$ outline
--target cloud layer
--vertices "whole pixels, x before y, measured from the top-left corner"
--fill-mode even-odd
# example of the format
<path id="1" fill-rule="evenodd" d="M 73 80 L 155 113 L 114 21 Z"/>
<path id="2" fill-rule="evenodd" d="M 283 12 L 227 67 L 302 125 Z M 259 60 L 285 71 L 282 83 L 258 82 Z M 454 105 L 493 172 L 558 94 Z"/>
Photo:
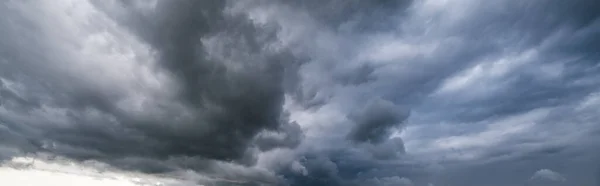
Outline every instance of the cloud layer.
<path id="1" fill-rule="evenodd" d="M 188 0 L 162 1 L 144 0 L 122 1 L 117 0 L 97 1 L 58 0 L 54 1 L 7 1 L 0 5 L 0 161 L 14 161 L 16 157 L 30 156 L 52 161 L 94 162 L 115 170 L 168 177 L 173 185 L 345 185 L 495 185 L 500 186 L 544 184 L 599 185 L 600 163 L 598 114 L 600 106 L 599 78 L 600 22 L 599 3 L 592 0 L 551 1 L 402 0 L 252 1 Z"/>

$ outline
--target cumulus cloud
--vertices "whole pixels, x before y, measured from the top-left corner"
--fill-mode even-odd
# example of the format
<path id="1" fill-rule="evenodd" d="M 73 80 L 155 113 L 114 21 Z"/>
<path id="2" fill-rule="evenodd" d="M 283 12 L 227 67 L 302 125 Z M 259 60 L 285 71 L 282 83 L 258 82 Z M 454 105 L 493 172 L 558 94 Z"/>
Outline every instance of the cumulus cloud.
<path id="1" fill-rule="evenodd" d="M 551 170 L 547 169 L 542 169 L 535 172 L 528 181 L 526 185 L 564 185 L 567 180 L 567 179 L 560 174 Z"/>
<path id="2" fill-rule="evenodd" d="M 596 149 L 600 128 L 597 124 L 599 107 L 598 74 L 600 18 L 599 3 L 593 0 L 507 1 L 380 0 L 374 1 L 346 0 L 269 1 L 173 0 L 91 1 L 59 0 L 51 2 L 32 0 L 0 3 L 0 161 L 11 162 L 15 157 L 48 155 L 47 162 L 95 162 L 123 174 L 134 172 L 153 180 L 156 175 L 179 181 L 172 184 L 279 185 L 301 186 L 306 185 L 518 185 L 541 179 L 563 178 L 561 183 L 576 185 L 597 185 L 599 153 Z M 49 174 L 27 173 L 44 177 Z"/>
<path id="3" fill-rule="evenodd" d="M 567 180 L 560 174 L 548 169 L 541 169 L 533 174 L 533 176 L 529 179 L 532 180 L 548 180 L 552 181 L 563 182 Z"/>

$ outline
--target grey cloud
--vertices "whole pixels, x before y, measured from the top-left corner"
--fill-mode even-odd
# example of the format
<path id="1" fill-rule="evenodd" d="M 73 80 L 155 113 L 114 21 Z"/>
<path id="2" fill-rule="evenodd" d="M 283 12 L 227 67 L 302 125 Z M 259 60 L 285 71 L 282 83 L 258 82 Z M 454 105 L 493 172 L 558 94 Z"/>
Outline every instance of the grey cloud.
<path id="1" fill-rule="evenodd" d="M 353 128 L 348 136 L 352 141 L 358 142 L 379 143 L 386 140 L 392 132 L 391 129 L 400 125 L 409 115 L 407 111 L 386 100 L 374 99 L 362 108 L 349 116 L 350 119 L 356 123 L 354 128 Z"/>
<path id="2" fill-rule="evenodd" d="M 397 183 L 395 178 L 405 177 L 418 180 L 414 183 L 422 183 L 428 181 L 430 172 L 429 168 L 422 164 L 408 161 L 402 161 L 400 156 L 392 157 L 389 152 L 379 153 L 386 155 L 378 157 L 374 155 L 372 149 L 364 147 L 360 147 L 355 149 L 341 149 L 333 151 L 322 152 L 310 154 L 304 154 L 304 156 L 300 157 L 296 164 L 305 170 L 305 174 L 291 168 L 287 170 L 281 171 L 284 176 L 290 185 L 331 185 L 333 186 L 338 185 L 361 186 L 376 183 L 381 183 L 392 184 Z M 382 148 L 388 148 L 393 149 L 398 147 L 386 146 Z M 406 179 L 401 179 L 400 183 L 406 182 Z M 400 138 L 396 140 L 401 142 Z"/>
<path id="3" fill-rule="evenodd" d="M 405 153 L 405 150 L 403 142 L 401 138 L 399 137 L 396 137 L 386 140 L 379 144 L 375 144 L 367 143 L 358 145 L 360 149 L 361 148 L 365 148 L 363 149 L 368 152 L 376 159 L 396 159 L 400 157 L 401 155 Z"/>
<path id="4" fill-rule="evenodd" d="M 157 1 L 156 6 L 142 1 L 114 1 L 74 2 L 74 14 L 66 14 L 60 5 L 45 7 L 43 1 L 9 2 L 0 6 L 0 160 L 22 153 L 45 151 L 79 160 L 97 160 L 128 170 L 163 173 L 194 179 L 176 172 L 188 169 L 210 177 L 224 185 L 362 185 L 406 184 L 409 177 L 413 185 L 523 185 L 532 173 L 544 169 L 554 170 L 569 178 L 565 183 L 591 186 L 598 171 L 596 152 L 597 132 L 582 132 L 575 129 L 598 131 L 592 106 L 582 107 L 586 98 L 598 90 L 598 54 L 599 4 L 591 0 L 543 1 L 443 1 L 256 1 L 252 4 L 234 1 Z M 516 134 L 498 135 L 503 129 L 494 128 L 499 121 L 536 124 Z M 280 167 L 261 167 L 255 162 L 265 162 L 280 149 L 290 151 Z M 542 108 L 550 110 L 547 117 L 518 120 L 513 118 Z M 432 171 L 427 167 L 430 160 L 449 169 Z M 133 70 L 128 70 L 119 59 L 131 56 Z M 113 40 L 128 46 L 121 48 L 103 44 Z M 86 11 L 95 11 L 89 18 L 77 20 Z M 113 53 L 101 51 L 122 51 L 119 57 L 107 58 Z M 417 126 L 422 131 L 394 130 Z M 514 124 L 508 129 L 521 130 L 522 125 Z M 447 146 L 457 146 L 462 153 L 454 152 Z M 397 131 L 402 132 L 404 140 L 392 134 Z M 86 45 L 96 42 L 98 50 Z M 453 155 L 470 160 L 446 158 Z M 115 35 L 110 39 L 103 38 L 102 34 Z M 490 141 L 490 148 L 478 144 Z M 460 148 L 464 144 L 476 146 Z"/>
<path id="5" fill-rule="evenodd" d="M 221 1 L 206 2 L 202 1 L 176 1 L 172 2 L 159 2 L 155 17 L 150 16 L 146 18 L 155 23 L 152 28 L 136 27 L 131 29 L 137 31 L 159 52 L 160 64 L 176 77 L 183 88 L 180 94 L 183 103 L 190 106 L 198 116 L 188 130 L 180 133 L 175 131 L 168 133 L 162 131 L 172 129 L 160 127 L 147 129 L 143 124 L 134 126 L 152 138 L 158 139 L 168 146 L 163 153 L 189 155 L 201 155 L 219 159 L 234 159 L 241 158 L 250 139 L 262 129 L 275 129 L 279 124 L 283 96 L 282 83 L 282 74 L 284 66 L 288 59 L 266 56 L 253 56 L 266 42 L 258 40 L 261 33 L 252 34 L 259 31 L 239 18 L 224 18 L 222 13 L 225 2 Z M 214 57 L 208 54 L 202 40 L 212 33 L 225 34 L 220 42 L 224 42 L 224 48 L 218 49 L 223 52 Z M 233 55 L 250 56 L 250 58 L 233 58 L 231 64 L 219 60 L 221 56 Z M 243 69 L 229 69 L 234 67 L 238 64 Z"/>
<path id="6" fill-rule="evenodd" d="M 441 173 L 434 175 L 435 183 L 440 184 L 444 183 L 451 185 L 477 185 L 481 184 L 500 185 L 571 185 L 575 184 L 582 185 L 594 185 L 596 181 L 594 174 L 597 174 L 598 165 L 596 164 L 598 151 L 594 150 L 586 151 L 590 146 L 579 144 L 572 144 L 566 147 L 551 147 L 544 145 L 535 147 L 535 146 L 514 143 L 500 144 L 495 148 L 488 150 L 504 149 L 504 153 L 500 154 L 488 154 L 483 157 L 478 158 L 467 161 L 461 161 L 452 163 L 446 162 L 447 169 Z M 514 146 L 527 146 L 521 148 Z M 560 171 L 560 175 L 554 174 Z M 551 169 L 553 173 L 547 171 Z"/>
<path id="7" fill-rule="evenodd" d="M 257 133 L 281 130 L 287 135 L 283 141 L 268 139 L 259 146 L 271 149 L 281 146 L 293 147 L 301 141 L 301 132 L 298 125 L 282 119 L 283 86 L 285 66 L 295 61 L 278 51 L 270 51 L 264 47 L 274 40 L 269 37 L 270 29 L 254 27 L 243 17 L 224 15 L 225 1 L 177 1 L 159 2 L 154 10 L 147 12 L 135 12 L 129 2 L 107 1 L 105 5 L 98 1 L 93 7 L 83 2 L 76 5 L 96 11 L 98 7 L 113 18 L 105 19 L 99 18 L 96 25 L 84 29 L 100 28 L 111 34 L 118 34 L 111 25 L 120 24 L 127 27 L 134 36 L 156 53 L 157 64 L 151 68 L 152 72 L 164 72 L 178 85 L 165 87 L 173 90 L 162 90 L 174 93 L 172 97 L 165 97 L 156 93 L 148 93 L 141 89 L 132 91 L 148 97 L 154 103 L 144 103 L 141 113 L 123 107 L 130 90 L 120 88 L 121 82 L 116 82 L 109 90 L 84 78 L 85 72 L 66 73 L 62 70 L 70 68 L 71 54 L 79 52 L 61 44 L 88 38 L 66 37 L 55 35 L 32 13 L 34 9 L 29 4 L 17 2 L 2 4 L 3 10 L 12 5 L 21 8 L 3 12 L 3 29 L 2 59 L 10 62 L 1 64 L 3 70 L 12 69 L 0 76 L 21 84 L 28 95 L 22 96 L 6 88 L 3 78 L 1 89 L 2 108 L 9 111 L 1 113 L 2 125 L 11 135 L 2 135 L 3 144 L 14 145 L 21 149 L 30 148 L 34 151 L 47 151 L 79 160 L 95 159 L 116 165 L 121 168 L 156 173 L 169 172 L 185 166 L 171 162 L 161 162 L 173 157 L 200 157 L 208 159 L 199 161 L 233 161 L 250 166 L 254 163 L 257 152 L 252 141 Z M 236 175 L 235 171 L 221 165 L 216 164 L 211 167 L 192 167 L 196 169 L 206 169 L 213 173 Z M 56 22 L 57 30 L 64 29 L 71 32 L 60 20 L 47 20 Z M 244 173 L 255 180 L 266 179 L 267 175 L 254 175 Z M 53 38 L 36 41 L 25 37 L 36 36 Z M 39 5 L 44 14 L 56 10 Z M 28 47 L 18 40 L 22 37 L 33 46 Z M 27 30 L 26 36 L 20 36 L 19 29 Z M 27 25 L 42 29 L 26 29 Z M 103 13 L 97 13 L 92 16 L 102 17 Z M 136 56 L 138 60 L 144 60 L 142 56 Z M 100 81 L 103 77 L 91 77 Z M 247 167 L 247 172 L 256 171 Z M 31 4 L 42 3 L 33 0 Z M 44 47 L 55 48 L 46 51 Z M 37 113 L 28 116 L 29 111 Z"/>
<path id="8" fill-rule="evenodd" d="M 406 57 L 400 56 L 368 60 L 383 60 L 387 62 L 359 74 L 349 70 L 350 78 L 334 73 L 355 64 L 347 61 L 324 65 L 324 72 L 334 72 L 333 81 L 323 81 L 307 86 L 308 82 L 300 85 L 309 90 L 307 96 L 315 99 L 299 100 L 312 106 L 316 99 L 317 105 L 339 105 L 341 112 L 361 108 L 366 97 L 383 97 L 395 103 L 412 109 L 410 121 L 416 121 L 420 124 L 436 124 L 442 122 L 450 126 L 455 125 L 468 126 L 457 130 L 458 135 L 476 131 L 480 128 L 479 123 L 509 117 L 540 108 L 574 104 L 590 93 L 595 91 L 593 69 L 584 70 L 584 61 L 578 60 L 582 53 L 560 52 L 563 43 L 581 43 L 567 39 L 572 28 L 586 24 L 591 25 L 579 31 L 581 38 L 594 38 L 587 34 L 594 33 L 592 14 L 580 12 L 570 14 L 571 8 L 580 10 L 595 6 L 591 1 L 578 1 L 571 4 L 562 4 L 558 2 L 534 2 L 522 3 L 514 1 L 478 3 L 465 1 L 460 7 L 432 17 L 431 24 L 420 24 L 427 21 L 419 19 L 418 13 L 412 10 L 428 12 L 430 7 L 408 9 L 408 18 L 399 18 L 398 31 L 386 39 L 397 39 L 400 44 L 417 45 L 421 43 L 438 43 L 431 53 Z M 476 83 L 452 94 L 435 97 L 435 92 L 441 88 L 448 79 L 479 65 L 487 66 L 497 60 L 513 61 L 512 56 L 525 53 L 528 49 L 536 51 L 535 57 L 525 60 L 524 65 L 518 65 L 490 81 L 486 78 L 470 77 Z M 336 36 L 344 39 L 356 41 L 358 50 L 345 53 L 345 43 L 340 42 L 342 56 L 354 52 L 360 52 L 365 41 L 361 40 L 364 35 L 354 35 L 343 32 Z M 518 154 L 536 153 L 502 143 L 510 147 L 498 147 L 498 153 L 489 156 L 503 157 Z M 467 185 L 486 184 L 485 179 L 467 178 L 460 176 L 455 179 L 443 179 L 451 185 Z M 485 168 L 475 170 L 489 180 L 502 179 L 490 177 L 494 175 Z M 512 168 L 504 168 L 505 178 L 517 176 L 526 176 L 530 173 L 509 174 Z M 542 150 L 541 154 L 561 154 L 561 148 Z M 499 65 L 490 67 L 491 70 L 482 72 L 492 74 L 494 70 L 505 68 Z M 316 55 L 313 58 L 326 60 L 337 57 Z M 521 184 L 524 178 L 516 183 L 499 182 L 498 185 L 507 184 Z M 541 127 L 551 124 L 547 121 L 538 121 Z M 318 68 L 310 64 L 305 66 L 304 70 Z M 585 61 L 594 56 L 584 52 Z M 486 86 L 497 86 L 501 88 L 486 90 Z M 436 131 L 430 131 L 430 136 L 441 135 Z M 529 138 L 535 135 L 524 135 L 514 138 Z M 371 39 L 378 35 L 374 34 L 364 37 Z M 566 118 L 585 117 L 578 114 Z M 476 95 L 480 88 L 483 98 Z M 306 76 L 313 77 L 317 75 L 308 72 Z M 444 134 L 444 128 L 440 127 L 439 132 Z M 403 48 L 399 47 L 396 52 L 401 53 Z M 563 63 L 567 64 L 565 69 L 561 69 Z M 570 76 L 572 72 L 581 75 Z M 588 70 L 590 74 L 580 74 Z M 338 144 L 344 148 L 349 148 L 343 144 Z M 514 140 L 506 143 L 519 143 Z M 410 17 L 412 12 L 418 16 Z M 543 130 L 538 127 L 532 131 Z M 347 127 L 339 123 L 340 128 Z M 566 28 L 566 33 L 559 33 Z M 319 20 L 319 14 L 314 19 Z M 342 83 L 330 83 L 338 81 Z"/>
<path id="9" fill-rule="evenodd" d="M 560 174 L 551 170 L 547 169 L 542 169 L 535 172 L 530 179 L 531 180 L 548 180 L 558 182 L 562 182 L 566 181 L 566 178 L 565 178 Z"/>
<path id="10" fill-rule="evenodd" d="M 373 76 L 372 74 L 376 68 L 373 65 L 365 64 L 358 67 L 352 68 L 349 70 L 342 71 L 341 73 L 334 75 L 336 80 L 340 82 L 340 84 L 345 85 L 358 85 L 371 82 L 376 80 Z"/>
<path id="11" fill-rule="evenodd" d="M 533 2 L 530 7 L 514 2 L 498 3 L 507 7 L 499 6 L 495 3 L 479 3 L 470 7 L 474 16 L 470 16 L 450 31 L 456 30 L 456 34 L 466 45 L 456 45 L 443 57 L 428 59 L 433 61 L 442 60 L 449 63 L 434 63 L 430 66 L 412 65 L 411 71 L 404 74 L 391 70 L 392 65 L 373 71 L 377 80 L 372 83 L 376 89 L 375 94 L 382 93 L 398 101 L 418 105 L 411 118 L 425 112 L 430 120 L 418 124 L 438 123 L 442 121 L 456 124 L 502 118 L 540 108 L 576 104 L 589 94 L 596 91 L 593 72 L 595 68 L 586 65 L 587 61 L 595 61 L 594 54 L 586 53 L 559 52 L 561 49 L 547 50 L 551 48 L 562 48 L 564 43 L 580 43 L 567 39 L 570 33 L 578 33 L 579 37 L 593 40 L 590 34 L 597 30 L 590 18 L 593 14 L 586 13 L 582 5 L 586 4 L 591 7 L 597 7 L 590 1 L 578 1 L 573 4 L 563 6 L 556 2 Z M 506 50 L 520 51 L 531 47 L 539 52 L 538 57 L 531 59 L 529 64 L 512 69 L 499 81 L 488 81 L 475 77 L 474 81 L 482 81 L 482 86 L 491 85 L 501 85 L 503 89 L 490 91 L 482 102 L 469 93 L 470 89 L 464 89 L 456 94 L 448 95 L 441 100 L 425 96 L 437 90 L 447 78 L 479 64 L 484 64 L 490 59 L 501 59 L 507 56 Z M 495 168 L 485 167 L 486 171 L 479 169 L 481 180 L 462 176 L 445 184 L 469 185 L 488 184 L 485 180 L 500 180 L 490 176 L 497 175 L 487 170 Z M 565 71 L 555 79 L 544 77 L 546 68 L 555 65 L 560 66 L 565 62 Z M 552 114 L 568 120 L 559 120 L 566 123 L 586 117 L 580 113 L 558 112 Z M 524 171 L 521 175 L 509 174 L 508 170 L 514 170 L 508 166 L 517 166 L 510 164 L 503 168 L 508 172 L 501 172 L 506 178 L 516 176 L 528 176 Z M 518 11 L 514 19 L 504 19 L 503 13 Z M 588 26 L 578 31 L 571 32 L 569 29 L 587 22 Z M 516 153 L 536 153 L 514 148 L 507 148 L 506 151 Z M 554 127 L 550 120 L 539 121 L 541 127 Z M 568 6 L 583 11 L 571 14 L 565 13 Z M 544 154 L 562 154 L 561 150 L 547 149 Z M 403 76 L 419 69 L 426 69 L 419 73 Z M 555 36 L 562 29 L 569 30 L 563 35 Z M 392 91 L 389 87 L 404 87 L 405 89 Z M 551 23 L 538 21 L 547 16 Z M 512 38 L 504 41 L 494 39 L 504 37 Z M 492 12 L 484 16 L 476 16 L 484 12 Z M 479 28 L 491 28 L 488 33 Z M 541 164 L 544 163 L 531 160 L 521 160 L 525 162 L 531 161 Z M 521 184 L 525 178 L 520 181 L 508 184 Z M 473 179 L 481 182 L 464 182 Z M 532 132 L 543 130 L 536 127 Z M 588 173 L 587 178 L 579 181 L 590 180 Z M 535 136 L 527 134 L 523 138 Z M 582 48 L 582 52 L 590 48 Z M 499 186 L 506 182 L 498 182 Z M 436 54 L 442 53 L 441 48 Z M 585 60 L 570 60 L 581 58 Z M 416 57 L 415 61 L 422 62 Z M 538 24 L 544 26 L 530 26 Z M 467 88 L 481 88 L 476 86 Z M 439 29 L 443 32 L 449 30 Z M 477 126 L 471 126 L 476 130 Z M 463 105 L 462 99 L 466 100 Z"/>
<path id="12" fill-rule="evenodd" d="M 0 162 L 7 159 L 10 159 L 12 156 L 20 154 L 24 152 L 29 152 L 37 150 L 37 146 L 25 137 L 17 133 L 4 125 L 0 125 L 0 139 L 2 142 L 0 145 Z"/>
<path id="13" fill-rule="evenodd" d="M 302 165 L 307 169 L 307 175 L 292 175 L 287 178 L 289 184 L 293 186 L 298 185 L 323 185 L 332 186 L 343 185 L 344 181 L 339 175 L 338 165 L 332 161 L 329 157 L 319 155 L 315 156 L 309 156 L 301 161 Z"/>
<path id="14" fill-rule="evenodd" d="M 493 39 L 481 40 L 487 42 L 494 41 L 494 38 L 507 37 L 500 44 L 510 46 L 511 50 L 522 51 L 533 48 L 537 53 L 523 65 L 509 72 L 499 79 L 487 83 L 504 86 L 501 90 L 495 90 L 487 94 L 484 100 L 471 100 L 465 104 L 453 104 L 438 108 L 450 111 L 451 120 L 470 121 L 482 120 L 489 117 L 509 115 L 540 107 L 552 106 L 566 104 L 577 100 L 595 90 L 591 85 L 577 83 L 596 76 L 588 73 L 594 71 L 587 63 L 593 58 L 598 58 L 594 54 L 584 51 L 598 47 L 593 44 L 585 42 L 574 41 L 575 38 L 595 38 L 588 34 L 597 32 L 598 26 L 593 20 L 600 15 L 586 10 L 590 7 L 597 7 L 598 5 L 591 1 L 577 1 L 572 3 L 567 3 L 555 1 L 549 2 L 534 2 L 522 3 L 504 2 L 476 5 L 480 10 L 472 13 L 490 12 L 490 14 L 481 17 L 475 16 L 470 17 L 459 24 L 458 28 L 471 31 L 468 35 L 485 38 L 491 35 Z M 548 78 L 547 73 L 558 73 L 557 77 Z M 481 27 L 490 31 L 482 31 L 473 27 Z M 481 85 L 472 88 L 490 89 Z M 500 59 L 507 57 L 499 55 Z M 576 58 L 578 62 L 571 61 Z M 510 13 L 509 17 L 503 16 Z M 432 102 L 440 102 L 438 99 Z M 477 109 L 472 107 L 482 107 Z M 503 68 L 499 66 L 495 68 Z"/>
<path id="15" fill-rule="evenodd" d="M 390 23 L 394 16 L 398 16 L 402 11 L 412 3 L 412 0 L 387 0 L 365 1 L 352 0 L 348 1 L 333 0 L 324 2 L 320 1 L 308 0 L 310 1 L 286 1 L 294 7 L 298 7 L 307 11 L 318 20 L 323 22 L 334 29 L 343 29 L 362 32 L 373 31 L 394 28 Z"/>
<path id="16" fill-rule="evenodd" d="M 308 174 L 306 167 L 305 167 L 298 162 L 299 161 L 294 161 L 290 166 L 290 168 L 293 174 L 294 173 L 299 174 L 303 176 L 307 176 Z"/>
<path id="17" fill-rule="evenodd" d="M 282 125 L 280 130 L 276 131 L 264 131 L 260 133 L 256 136 L 255 143 L 261 151 L 267 151 L 276 148 L 283 148 L 281 147 L 293 148 L 297 147 L 301 142 L 303 138 L 303 132 L 299 124 L 293 122 L 286 125 Z"/>
<path id="18" fill-rule="evenodd" d="M 394 177 L 375 178 L 367 180 L 365 184 L 364 185 L 372 185 L 391 186 L 412 186 L 413 184 L 411 180 L 406 178 L 401 178 L 396 176 Z"/>

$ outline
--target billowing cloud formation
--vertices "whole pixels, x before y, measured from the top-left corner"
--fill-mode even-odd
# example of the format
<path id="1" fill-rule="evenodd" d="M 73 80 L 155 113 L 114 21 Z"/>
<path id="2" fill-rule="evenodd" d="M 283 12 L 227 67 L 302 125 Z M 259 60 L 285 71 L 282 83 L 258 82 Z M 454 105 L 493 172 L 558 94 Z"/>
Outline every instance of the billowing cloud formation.
<path id="1" fill-rule="evenodd" d="M 381 0 L 373 1 L 347 0 L 268 1 L 174 0 L 91 1 L 59 0 L 50 2 L 35 1 L 8 1 L 0 4 L 0 161 L 12 161 L 15 157 L 49 155 L 44 161 L 95 162 L 112 168 L 173 178 L 173 184 L 278 185 L 302 186 L 307 185 L 517 185 L 530 184 L 560 172 L 561 185 L 598 185 L 600 170 L 598 145 L 600 96 L 598 75 L 600 19 L 600 4 L 594 0 L 506 1 Z"/>

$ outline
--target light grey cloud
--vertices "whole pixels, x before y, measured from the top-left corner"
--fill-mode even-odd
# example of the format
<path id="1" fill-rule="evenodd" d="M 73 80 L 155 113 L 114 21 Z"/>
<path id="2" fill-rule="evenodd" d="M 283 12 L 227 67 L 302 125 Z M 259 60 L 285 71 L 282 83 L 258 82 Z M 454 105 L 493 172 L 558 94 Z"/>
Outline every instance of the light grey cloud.
<path id="1" fill-rule="evenodd" d="M 566 178 L 565 178 L 561 175 L 560 174 L 548 169 L 542 169 L 540 170 L 535 172 L 531 178 L 529 179 L 532 180 L 537 180 L 537 179 L 554 181 L 558 182 L 562 182 L 566 181 Z"/>

